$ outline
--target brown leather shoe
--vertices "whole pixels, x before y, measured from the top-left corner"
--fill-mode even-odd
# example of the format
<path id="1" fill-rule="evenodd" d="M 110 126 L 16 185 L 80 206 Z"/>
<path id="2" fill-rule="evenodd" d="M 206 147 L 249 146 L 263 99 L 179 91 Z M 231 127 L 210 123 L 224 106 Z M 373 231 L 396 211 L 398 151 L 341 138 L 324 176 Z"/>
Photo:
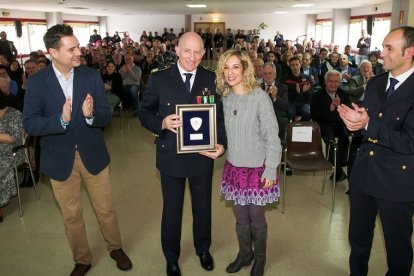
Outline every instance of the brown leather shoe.
<path id="1" fill-rule="evenodd" d="M 116 261 L 117 267 L 121 270 L 128 270 L 132 268 L 132 263 L 128 256 L 124 253 L 124 251 L 120 248 L 121 249 L 112 250 L 110 253 L 110 257 Z"/>
<path id="2" fill-rule="evenodd" d="M 91 267 L 90 263 L 89 265 L 81 264 L 77 263 L 74 268 L 70 275 L 71 276 L 84 276 L 86 273 Z"/>

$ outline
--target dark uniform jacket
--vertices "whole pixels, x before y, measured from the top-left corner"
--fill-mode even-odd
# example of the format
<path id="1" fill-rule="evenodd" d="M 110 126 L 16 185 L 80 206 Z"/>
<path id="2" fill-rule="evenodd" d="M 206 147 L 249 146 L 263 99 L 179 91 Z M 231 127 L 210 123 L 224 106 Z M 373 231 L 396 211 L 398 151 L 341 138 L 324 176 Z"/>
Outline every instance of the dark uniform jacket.
<path id="1" fill-rule="evenodd" d="M 414 201 L 414 88 L 414 74 L 411 74 L 395 91 L 389 99 L 385 100 L 385 91 L 388 79 L 388 72 L 370 79 L 367 84 L 366 93 L 363 104 L 367 109 L 369 116 L 369 123 L 363 141 L 356 158 L 350 179 L 350 189 L 355 186 L 364 191 L 370 196 L 387 200 L 402 202 L 410 202 Z"/>
<path id="2" fill-rule="evenodd" d="M 215 93 L 216 89 L 215 82 L 215 74 L 201 66 L 198 67 L 193 85 L 190 94 L 187 92 L 177 65 L 176 64 L 168 68 L 151 74 L 146 88 L 145 95 L 140 105 L 139 114 L 139 118 L 143 126 L 152 132 L 156 137 L 155 141 L 156 147 L 156 167 L 163 173 L 172 177 L 181 178 L 199 176 L 208 172 L 213 168 L 213 160 L 197 153 L 193 153 L 177 154 L 177 139 L 176 134 L 168 130 L 161 130 L 162 122 L 165 117 L 171 114 L 176 114 L 176 104 L 196 104 L 196 97 L 201 96 L 204 89 L 207 88 L 214 95 L 216 106 L 217 119 L 216 123 L 218 144 L 223 144 L 226 148 L 226 139 L 222 103 L 219 95 Z"/>

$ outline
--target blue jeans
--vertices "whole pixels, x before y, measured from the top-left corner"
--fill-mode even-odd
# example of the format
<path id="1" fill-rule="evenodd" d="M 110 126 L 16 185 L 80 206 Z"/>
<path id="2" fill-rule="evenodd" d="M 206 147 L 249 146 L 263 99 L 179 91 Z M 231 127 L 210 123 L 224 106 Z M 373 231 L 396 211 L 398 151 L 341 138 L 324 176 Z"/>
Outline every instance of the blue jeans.
<path id="1" fill-rule="evenodd" d="M 132 110 L 132 111 L 137 112 L 138 110 L 139 89 L 139 85 L 124 85 L 123 88 L 124 96 L 126 104 L 125 106 L 128 108 L 130 107 Z"/>
<path id="2" fill-rule="evenodd" d="M 300 102 L 294 102 L 289 105 L 288 114 L 290 120 L 294 120 L 296 116 L 301 116 L 301 121 L 309 121 L 311 117 L 310 114 L 310 105 L 306 103 Z"/>

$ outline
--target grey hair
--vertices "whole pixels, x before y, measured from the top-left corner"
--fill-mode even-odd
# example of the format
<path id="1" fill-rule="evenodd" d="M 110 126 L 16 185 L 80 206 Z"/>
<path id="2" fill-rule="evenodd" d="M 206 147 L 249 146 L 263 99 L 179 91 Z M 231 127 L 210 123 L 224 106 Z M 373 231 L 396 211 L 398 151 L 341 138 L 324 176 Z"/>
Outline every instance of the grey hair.
<path id="1" fill-rule="evenodd" d="M 341 79 L 342 74 L 338 71 L 333 69 L 328 71 L 327 71 L 324 76 L 325 81 L 326 81 L 329 75 L 338 75 Z"/>
<path id="2" fill-rule="evenodd" d="M 264 62 L 263 68 L 267 66 L 272 68 L 272 69 L 275 74 L 277 73 L 276 68 L 276 67 L 273 62 L 266 62 L 265 64 Z"/>

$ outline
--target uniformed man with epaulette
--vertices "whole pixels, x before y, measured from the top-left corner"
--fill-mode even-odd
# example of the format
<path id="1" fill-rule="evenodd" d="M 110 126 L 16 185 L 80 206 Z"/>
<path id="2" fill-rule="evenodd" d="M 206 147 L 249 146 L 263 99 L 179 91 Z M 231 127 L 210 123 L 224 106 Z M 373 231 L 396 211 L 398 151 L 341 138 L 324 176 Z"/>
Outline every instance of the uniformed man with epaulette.
<path id="1" fill-rule="evenodd" d="M 216 93 L 215 74 L 200 65 L 204 52 L 203 41 L 197 33 L 189 32 L 181 36 L 176 51 L 179 58 L 178 62 L 170 67 L 160 70 L 151 74 L 139 109 L 139 118 L 143 126 L 149 130 L 155 135 L 156 153 L 156 166 L 160 172 L 163 197 L 163 209 L 161 231 L 161 239 L 163 252 L 167 262 L 167 275 L 181 275 L 178 263 L 180 252 L 180 247 L 183 203 L 186 179 L 188 179 L 191 193 L 193 220 L 193 233 L 195 250 L 200 259 L 201 266 L 208 271 L 214 270 L 214 261 L 209 251 L 211 243 L 211 204 L 213 161 L 224 153 L 226 141 L 222 105 L 220 98 Z M 182 119 L 176 113 L 176 104 L 196 104 L 205 91 L 210 91 L 209 101 L 216 104 L 217 116 L 216 122 L 218 143 L 215 151 L 204 154 L 195 153 L 177 154 L 177 129 L 182 126 Z"/>
<path id="2" fill-rule="evenodd" d="M 374 77 L 367 83 L 365 97 L 361 108 L 354 104 L 353 109 L 342 105 L 338 109 L 339 113 L 349 130 L 354 131 L 362 129 L 365 134 L 357 155 L 350 177 L 349 193 L 350 197 L 350 215 L 349 238 L 351 248 L 350 261 L 350 269 L 351 275 L 368 275 L 368 265 L 372 244 L 377 213 L 379 214 L 383 230 L 387 256 L 388 270 L 387 275 L 407 276 L 411 274 L 413 251 L 411 238 L 413 230 L 414 196 L 414 71 L 413 63 L 414 57 L 414 27 L 407 26 L 394 29 L 385 37 L 381 54 L 384 64 L 383 68 L 389 72 Z"/>

